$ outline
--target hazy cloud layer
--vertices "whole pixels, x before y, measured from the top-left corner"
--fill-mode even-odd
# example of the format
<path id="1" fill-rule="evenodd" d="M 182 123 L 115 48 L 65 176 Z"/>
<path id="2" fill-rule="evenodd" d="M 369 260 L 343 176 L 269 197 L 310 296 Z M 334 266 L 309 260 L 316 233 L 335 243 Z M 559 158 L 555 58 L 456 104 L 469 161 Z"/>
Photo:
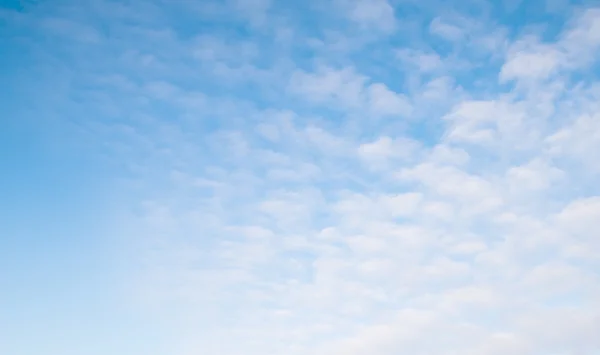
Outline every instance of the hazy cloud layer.
<path id="1" fill-rule="evenodd" d="M 0 15 L 14 41 L 37 61 L 31 72 L 19 74 L 25 91 L 34 96 L 35 107 L 81 133 L 81 144 L 109 163 L 121 204 L 120 228 L 137 266 L 126 271 L 128 307 L 140 307 L 156 324 L 165 324 L 164 338 L 172 355 L 306 355 L 392 355 L 597 354 L 600 349 L 600 87 L 597 74 L 600 55 L 600 9 L 555 2 L 501 4 L 473 1 L 463 13 L 438 4 L 384 0 L 278 1 L 94 1 L 28 2 L 20 8 L 2 8 Z"/>

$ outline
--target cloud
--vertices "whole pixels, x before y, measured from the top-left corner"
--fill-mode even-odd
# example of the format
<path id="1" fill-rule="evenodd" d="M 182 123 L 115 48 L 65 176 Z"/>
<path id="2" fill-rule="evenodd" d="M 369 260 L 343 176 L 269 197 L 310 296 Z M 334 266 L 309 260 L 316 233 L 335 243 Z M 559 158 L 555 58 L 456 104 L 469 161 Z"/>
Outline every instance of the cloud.
<path id="1" fill-rule="evenodd" d="M 258 26 L 263 25 L 267 19 L 267 13 L 271 5 L 271 0 L 233 0 L 232 3 L 234 9 L 242 16 L 246 17 L 253 25 Z"/>
<path id="2" fill-rule="evenodd" d="M 396 26 L 395 10 L 394 9 L 387 0 L 339 0 L 339 6 L 346 11 L 348 18 L 364 29 L 372 29 L 385 32 L 389 32 L 394 30 Z"/>
<path id="3" fill-rule="evenodd" d="M 463 38 L 465 34 L 465 30 L 457 25 L 445 21 L 439 17 L 435 17 L 431 22 L 429 28 L 430 32 L 435 35 L 442 37 L 444 39 L 452 41 L 457 41 Z"/>
<path id="4" fill-rule="evenodd" d="M 369 83 L 367 78 L 355 72 L 354 68 L 348 68 L 337 69 L 329 67 L 321 67 L 315 72 L 296 71 L 292 75 L 289 86 L 291 92 L 315 104 L 328 105 L 334 108 L 348 110 L 352 109 L 364 111 L 375 116 L 384 116 L 397 115 L 406 116 L 410 114 L 412 107 L 405 95 L 391 91 L 384 83 Z"/>
<path id="5" fill-rule="evenodd" d="M 365 83 L 367 79 L 354 71 L 351 67 L 338 70 L 331 68 L 323 68 L 314 73 L 310 73 L 302 71 L 298 71 L 293 74 L 290 83 L 290 90 L 295 93 L 302 96 L 308 100 L 317 103 L 322 103 L 331 102 L 339 105 L 342 107 L 355 107 L 360 105 Z"/>
<path id="6" fill-rule="evenodd" d="M 405 116 L 411 113 L 412 108 L 410 103 L 404 95 L 396 93 L 388 89 L 385 84 L 377 83 L 375 84 L 371 84 L 368 88 L 368 104 L 370 111 L 376 115 L 386 116 L 391 115 L 403 115 Z"/>
<path id="7" fill-rule="evenodd" d="M 417 142 L 404 138 L 394 139 L 386 136 L 378 138 L 375 142 L 362 144 L 358 148 L 359 155 L 366 160 L 385 160 L 396 157 L 405 158 L 409 158 L 416 153 L 419 147 Z"/>
<path id="8" fill-rule="evenodd" d="M 597 34 L 600 27 L 600 12 L 596 9 L 589 9 L 582 12 L 561 35 L 554 43 L 544 43 L 537 38 L 533 37 L 526 38 L 513 44 L 509 50 L 508 59 L 500 73 L 500 79 L 504 81 L 519 79 L 546 79 L 559 70 L 573 70 L 590 64 L 600 47 L 600 39 Z"/>
<path id="9" fill-rule="evenodd" d="M 545 189 L 551 186 L 552 183 L 560 179 L 564 176 L 564 172 L 559 169 L 555 168 L 540 160 L 533 160 L 524 165 L 510 168 L 507 173 L 511 183 L 515 189 L 526 190 L 536 190 Z"/>
<path id="10" fill-rule="evenodd" d="M 523 48 L 511 48 L 514 53 L 503 67 L 500 73 L 500 78 L 504 81 L 517 78 L 543 79 L 553 74 L 563 59 L 561 57 L 563 54 L 551 46 L 537 45 L 536 44 L 527 46 L 524 43 Z"/>
<path id="11" fill-rule="evenodd" d="M 600 255 L 597 237 L 600 209 L 596 152 L 600 150 L 600 112 L 597 67 L 599 9 L 577 9 L 548 35 L 531 36 L 529 19 L 519 17 L 508 22 L 493 12 L 449 15 L 430 10 L 436 7 L 384 1 L 280 2 L 246 1 L 158 4 L 163 11 L 132 12 L 102 0 L 95 0 L 99 23 L 90 20 L 96 12 L 77 3 L 18 14 L 2 12 L 12 34 L 7 43 L 29 46 L 31 68 L 14 73 L 30 95 L 32 111 L 85 133 L 76 142 L 111 178 L 111 187 L 132 268 L 122 271 L 128 294 L 121 307 L 139 309 L 156 327 L 170 354 L 373 354 L 546 354 L 551 351 L 594 355 L 600 348 L 597 339 L 600 291 L 597 268 Z M 414 34 L 404 32 L 403 20 L 415 16 Z"/>
<path id="12" fill-rule="evenodd" d="M 444 63 L 438 54 L 434 52 L 426 52 L 413 49 L 402 49 L 397 52 L 399 59 L 413 65 L 418 68 L 422 72 L 429 72 L 434 71 L 441 68 Z"/>

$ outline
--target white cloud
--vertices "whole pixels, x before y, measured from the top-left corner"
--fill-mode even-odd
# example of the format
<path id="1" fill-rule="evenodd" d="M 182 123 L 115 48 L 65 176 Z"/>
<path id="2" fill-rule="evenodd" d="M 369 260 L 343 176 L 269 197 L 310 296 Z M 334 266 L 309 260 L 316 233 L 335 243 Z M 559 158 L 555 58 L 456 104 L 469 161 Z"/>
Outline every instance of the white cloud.
<path id="1" fill-rule="evenodd" d="M 417 182 L 425 187 L 429 192 L 441 197 L 451 199 L 452 204 L 457 208 L 472 213 L 482 213 L 499 207 L 503 204 L 503 199 L 498 190 L 494 184 L 479 176 L 474 176 L 454 167 L 443 166 L 439 166 L 429 163 L 422 163 L 413 168 L 403 169 L 397 175 L 399 179 Z"/>
<path id="2" fill-rule="evenodd" d="M 315 73 L 297 71 L 293 74 L 288 88 L 291 92 L 304 98 L 310 102 L 318 104 L 326 104 L 346 110 L 355 109 L 362 109 L 368 114 L 376 116 L 406 116 L 410 114 L 412 109 L 410 102 L 405 95 L 391 91 L 387 86 L 381 83 L 369 83 L 366 77 L 355 72 L 353 68 L 336 69 L 329 67 L 320 67 Z"/>
<path id="3" fill-rule="evenodd" d="M 438 54 L 434 52 L 430 52 L 420 51 L 413 49 L 401 49 L 397 51 L 397 55 L 399 59 L 409 64 L 418 68 L 422 72 L 430 72 L 438 70 L 445 65 L 444 63 Z"/>
<path id="4" fill-rule="evenodd" d="M 515 43 L 509 48 L 507 60 L 500 73 L 500 80 L 505 81 L 515 79 L 545 79 L 560 70 L 571 70 L 584 67 L 595 61 L 600 45 L 600 36 L 596 33 L 600 32 L 600 12 L 596 9 L 590 9 L 584 11 L 571 22 L 571 26 L 561 33 L 555 43 L 542 43 L 538 38 L 529 37 Z"/>
<path id="5" fill-rule="evenodd" d="M 389 4 L 387 0 L 339 0 L 340 4 L 347 12 L 349 19 L 353 21 L 363 28 L 366 29 L 373 29 L 388 32 L 394 30 L 396 26 L 396 21 L 394 8 Z"/>
<path id="6" fill-rule="evenodd" d="M 564 177 L 564 172 L 559 169 L 548 165 L 546 162 L 536 159 L 524 165 L 510 168 L 507 173 L 511 186 L 514 189 L 521 192 L 528 190 L 540 190 L 549 188 L 552 183 Z"/>
<path id="7" fill-rule="evenodd" d="M 379 137 L 375 142 L 361 144 L 358 148 L 358 153 L 360 157 L 364 162 L 375 166 L 380 165 L 387 165 L 390 159 L 409 159 L 419 152 L 419 145 L 416 141 L 402 137 L 393 139 L 389 137 L 385 136 L 383 137 Z"/>
<path id="8" fill-rule="evenodd" d="M 557 225 L 575 242 L 579 242 L 587 246 L 592 253 L 596 253 L 597 248 L 600 243 L 595 239 L 595 231 L 599 225 L 600 209 L 600 198 L 596 197 L 591 197 L 575 200 L 567 205 L 556 217 Z"/>
<path id="9" fill-rule="evenodd" d="M 135 304 L 157 325 L 157 335 L 172 354 L 236 355 L 305 354 L 515 354 L 538 355 L 556 352 L 592 355 L 600 348 L 597 338 L 600 291 L 596 269 L 600 256 L 598 233 L 600 214 L 597 153 L 600 149 L 600 109 L 597 73 L 590 69 L 598 52 L 598 10 L 580 11 L 554 40 L 519 35 L 520 30 L 493 24 L 503 19 L 437 16 L 425 30 L 452 43 L 401 32 L 394 14 L 422 10 L 384 1 L 345 1 L 333 2 L 342 15 L 314 11 L 315 3 L 293 5 L 263 1 L 235 1 L 227 3 L 235 18 L 197 18 L 197 22 L 214 21 L 210 36 L 192 34 L 195 24 L 170 23 L 167 16 L 152 24 L 172 29 L 138 37 L 141 23 L 134 30 L 119 21 L 122 36 L 136 40 L 125 43 L 97 38 L 98 51 L 85 47 L 65 50 L 58 41 L 55 61 L 42 59 L 45 64 L 71 59 L 72 78 L 54 103 L 32 94 L 33 105 L 86 118 L 78 121 L 101 153 L 110 161 L 108 173 L 129 184 L 115 187 L 122 226 L 137 266 L 123 273 Z M 131 68 L 131 61 L 142 53 L 162 64 L 148 71 L 148 65 Z M 274 41 L 281 18 L 293 41 Z M 415 22 L 426 23 L 432 14 L 420 14 Z M 49 80 L 37 74 L 30 82 Z M 97 61 L 99 51 L 111 54 Z"/>
<path id="10" fill-rule="evenodd" d="M 326 67 L 327 68 L 319 68 L 316 73 L 309 73 L 302 71 L 296 71 L 291 78 L 289 89 L 293 92 L 302 96 L 311 102 L 320 103 L 324 103 L 331 102 L 344 108 L 355 108 L 361 106 L 363 91 L 367 78 L 357 73 L 351 68 L 346 68 L 338 70 Z"/>
<path id="11" fill-rule="evenodd" d="M 232 64 L 242 65 L 251 62 L 259 55 L 259 51 L 257 45 L 251 42 L 225 43 L 222 39 L 205 35 L 201 35 L 194 39 L 194 47 L 192 54 L 196 59 L 207 61 L 223 61 Z"/>
<path id="12" fill-rule="evenodd" d="M 271 6 L 271 0 L 231 0 L 232 6 L 235 10 L 237 14 L 244 17 L 248 19 L 252 25 L 257 26 L 264 25 L 267 20 L 267 12 Z"/>
<path id="13" fill-rule="evenodd" d="M 447 40 L 453 41 L 457 41 L 463 39 L 466 33 L 465 28 L 461 28 L 458 24 L 452 23 L 457 21 L 449 21 L 440 17 L 435 17 L 431 22 L 429 26 L 429 30 L 431 33 L 441 37 Z"/>
<path id="14" fill-rule="evenodd" d="M 517 44 L 509 51 L 509 58 L 502 68 L 500 74 L 500 79 L 503 81 L 519 78 L 524 79 L 543 79 L 547 78 L 555 72 L 563 59 L 563 54 L 559 51 L 551 46 L 536 44 L 531 45 Z"/>
<path id="15" fill-rule="evenodd" d="M 571 124 L 546 138 L 550 153 L 555 156 L 568 156 L 585 164 L 587 168 L 598 173 L 600 168 L 596 162 L 596 160 L 590 152 L 598 151 L 600 148 L 600 116 L 596 114 L 592 116 L 586 113 L 580 116 Z"/>
<path id="16" fill-rule="evenodd" d="M 458 148 L 446 145 L 441 144 L 433 147 L 428 158 L 432 162 L 442 165 L 461 165 L 466 164 L 470 160 L 470 156 L 465 150 Z"/>
<path id="17" fill-rule="evenodd" d="M 393 92 L 383 84 L 379 83 L 371 84 L 368 88 L 368 107 L 372 113 L 378 116 L 407 116 L 411 113 L 412 107 L 406 96 Z"/>

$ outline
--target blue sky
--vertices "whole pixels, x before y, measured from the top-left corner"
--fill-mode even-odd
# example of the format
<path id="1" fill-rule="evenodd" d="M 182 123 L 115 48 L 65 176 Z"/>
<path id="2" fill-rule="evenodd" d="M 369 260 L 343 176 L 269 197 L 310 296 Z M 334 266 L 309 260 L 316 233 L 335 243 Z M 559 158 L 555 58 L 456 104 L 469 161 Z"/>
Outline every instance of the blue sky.
<path id="1" fill-rule="evenodd" d="M 600 218 L 600 103 L 600 6 L 592 1 L 469 1 L 329 0 L 318 1 L 234 0 L 216 1 L 0 0 L 0 298 L 0 353 L 13 355 L 48 354 L 290 355 L 505 354 L 597 354 L 600 350 L 600 244 L 597 234 Z"/>

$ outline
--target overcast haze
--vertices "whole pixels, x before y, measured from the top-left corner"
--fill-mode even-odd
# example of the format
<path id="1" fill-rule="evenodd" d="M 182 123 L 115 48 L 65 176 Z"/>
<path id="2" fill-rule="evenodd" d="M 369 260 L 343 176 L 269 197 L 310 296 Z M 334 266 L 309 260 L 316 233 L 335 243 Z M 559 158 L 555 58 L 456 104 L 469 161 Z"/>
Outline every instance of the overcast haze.
<path id="1" fill-rule="evenodd" d="M 600 342 L 600 4 L 586 1 L 286 0 L 0 0 L 0 354 L 17 355 L 599 355 Z"/>

